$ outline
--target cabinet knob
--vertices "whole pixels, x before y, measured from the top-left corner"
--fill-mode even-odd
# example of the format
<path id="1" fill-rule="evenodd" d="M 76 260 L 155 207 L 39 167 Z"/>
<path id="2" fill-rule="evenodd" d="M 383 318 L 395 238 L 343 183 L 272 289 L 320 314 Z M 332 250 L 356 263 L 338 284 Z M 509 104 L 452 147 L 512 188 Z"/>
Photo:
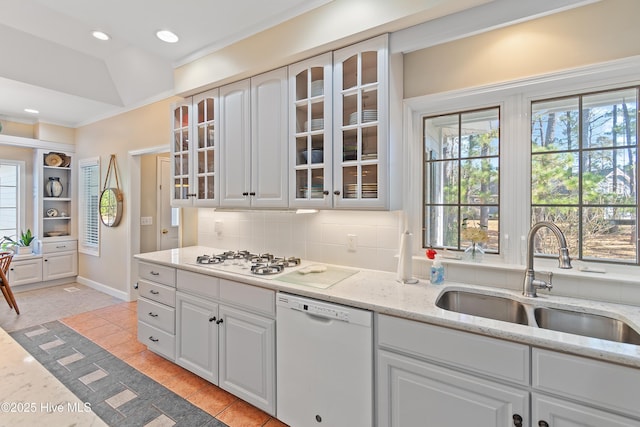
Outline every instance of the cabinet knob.
<path id="1" fill-rule="evenodd" d="M 216 321 L 216 317 L 214 316 L 209 318 L 209 322 L 213 322 Z"/>
<path id="2" fill-rule="evenodd" d="M 223 319 L 222 318 L 218 320 L 217 319 L 216 324 L 220 325 L 219 324 L 223 323 Z"/>
<path id="3" fill-rule="evenodd" d="M 333 193 L 333 194 L 338 196 L 339 195 L 341 194 L 340 190 L 335 190 Z"/>
<path id="4" fill-rule="evenodd" d="M 254 196 L 257 194 L 254 192 L 250 192 L 249 194 L 250 196 Z"/>
<path id="5" fill-rule="evenodd" d="M 153 342 L 157 342 L 160 340 L 156 338 L 155 339 L 152 335 L 151 337 L 150 335 L 149 340 Z"/>
<path id="6" fill-rule="evenodd" d="M 323 193 L 324 195 L 328 195 L 331 193 L 327 190 L 324 190 Z"/>
<path id="7" fill-rule="evenodd" d="M 247 192 L 243 192 L 242 195 L 246 197 L 247 196 L 250 194 Z"/>
<path id="8" fill-rule="evenodd" d="M 513 418 L 513 422 L 515 427 L 522 427 L 523 419 L 519 414 L 514 414 L 512 418 Z"/>
<path id="9" fill-rule="evenodd" d="M 158 317 L 158 314 L 151 312 L 149 312 L 148 315 L 155 318 L 156 317 Z"/>

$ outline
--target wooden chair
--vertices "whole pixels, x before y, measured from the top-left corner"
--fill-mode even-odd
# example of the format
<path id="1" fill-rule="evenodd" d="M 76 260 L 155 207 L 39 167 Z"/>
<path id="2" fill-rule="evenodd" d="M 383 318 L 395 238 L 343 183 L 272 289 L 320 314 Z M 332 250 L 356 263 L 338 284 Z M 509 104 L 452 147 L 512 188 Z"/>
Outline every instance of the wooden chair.
<path id="1" fill-rule="evenodd" d="M 20 312 L 14 296 L 9 284 L 7 277 L 9 269 L 13 256 L 13 252 L 0 252 L 0 287 L 3 295 L 8 303 L 10 308 L 15 309 L 16 314 L 20 314 Z"/>

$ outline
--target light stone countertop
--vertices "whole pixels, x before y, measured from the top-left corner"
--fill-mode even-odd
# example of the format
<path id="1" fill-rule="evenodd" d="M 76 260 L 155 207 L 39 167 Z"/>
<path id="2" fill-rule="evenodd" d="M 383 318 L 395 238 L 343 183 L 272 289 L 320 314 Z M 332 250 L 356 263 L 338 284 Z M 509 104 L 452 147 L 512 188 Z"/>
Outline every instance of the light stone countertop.
<path id="1" fill-rule="evenodd" d="M 203 254 L 222 253 L 222 249 L 194 246 L 185 248 L 140 254 L 135 256 L 139 260 L 236 281 L 274 290 L 370 310 L 375 312 L 433 324 L 544 348 L 598 359 L 633 367 L 640 368 L 640 346 L 592 338 L 462 314 L 441 309 L 434 304 L 443 290 L 462 289 L 511 298 L 526 304 L 555 307 L 606 315 L 623 320 L 636 330 L 640 332 L 640 307 L 544 294 L 535 299 L 522 296 L 520 292 L 488 287 L 447 282 L 442 285 L 433 285 L 427 280 L 421 280 L 416 284 L 402 284 L 397 281 L 395 273 L 361 269 L 355 274 L 326 289 L 320 289 L 309 286 L 292 284 L 265 276 L 239 275 L 194 264 L 196 257 Z"/>
<path id="2" fill-rule="evenodd" d="M 84 403 L 69 390 L 37 361 L 5 331 L 0 327 L 0 348 L 2 348 L 2 356 L 0 364 L 0 377 L 2 384 L 0 395 L 0 425 L 7 426 L 79 426 L 94 427 L 107 425 L 89 408 L 85 409 Z"/>

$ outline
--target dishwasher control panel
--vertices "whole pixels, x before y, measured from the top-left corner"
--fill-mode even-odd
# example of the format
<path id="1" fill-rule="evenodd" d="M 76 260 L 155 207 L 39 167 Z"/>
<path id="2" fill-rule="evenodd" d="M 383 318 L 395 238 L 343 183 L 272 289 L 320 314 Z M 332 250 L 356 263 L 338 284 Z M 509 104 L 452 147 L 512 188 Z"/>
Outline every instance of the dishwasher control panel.
<path id="1" fill-rule="evenodd" d="M 287 307 L 291 309 L 308 313 L 316 316 L 349 322 L 349 312 L 341 307 L 328 304 L 308 299 L 307 298 L 301 299 L 289 295 L 279 294 L 278 297 L 278 305 Z"/>

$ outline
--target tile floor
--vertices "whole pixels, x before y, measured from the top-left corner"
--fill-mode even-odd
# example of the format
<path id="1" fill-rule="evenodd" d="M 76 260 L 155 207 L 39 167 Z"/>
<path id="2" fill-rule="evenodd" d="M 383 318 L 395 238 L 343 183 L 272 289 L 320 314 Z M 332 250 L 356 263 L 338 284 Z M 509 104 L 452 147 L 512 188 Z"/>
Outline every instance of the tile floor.
<path id="1" fill-rule="evenodd" d="M 60 319 L 60 321 L 110 352 L 133 367 L 231 427 L 287 427 L 283 423 L 240 399 L 177 365 L 148 350 L 145 346 L 137 341 L 137 325 L 136 302 L 121 303 Z"/>

